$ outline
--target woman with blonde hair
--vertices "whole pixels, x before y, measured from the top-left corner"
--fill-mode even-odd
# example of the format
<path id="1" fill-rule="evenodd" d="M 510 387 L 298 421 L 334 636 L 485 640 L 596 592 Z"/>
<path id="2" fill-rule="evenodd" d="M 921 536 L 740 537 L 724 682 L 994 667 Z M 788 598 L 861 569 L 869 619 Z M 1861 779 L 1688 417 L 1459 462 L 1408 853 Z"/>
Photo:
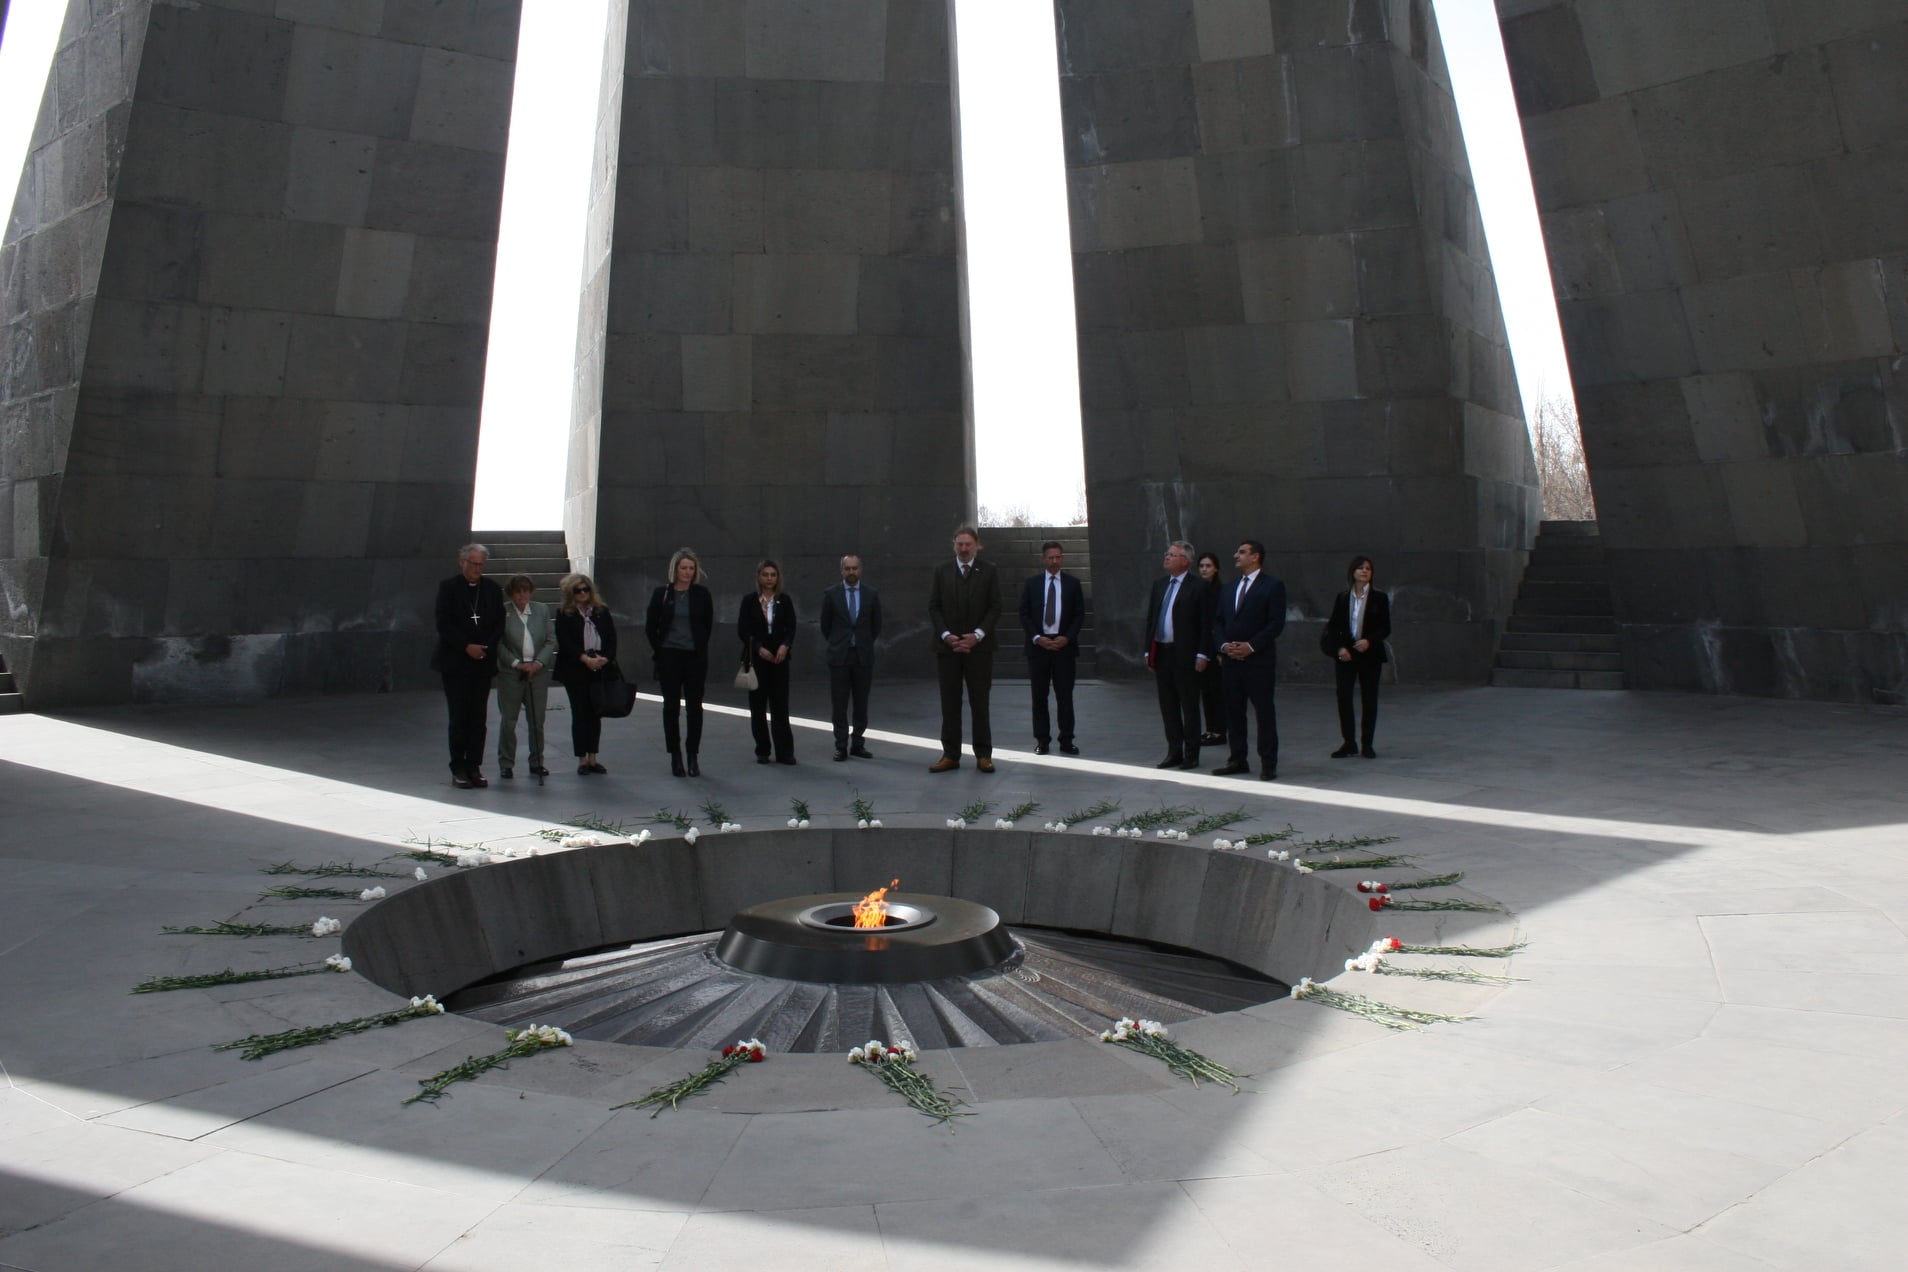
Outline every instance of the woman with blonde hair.
<path id="1" fill-rule="evenodd" d="M 608 770 L 598 762 L 602 718 L 592 702 L 591 686 L 604 678 L 617 653 L 617 636 L 610 611 L 587 574 L 571 573 L 560 584 L 561 608 L 555 620 L 557 651 L 553 677 L 564 686 L 570 703 L 573 748 L 578 759 L 578 775 L 604 775 Z"/>
<path id="2" fill-rule="evenodd" d="M 708 665 L 707 649 L 713 628 L 713 599 L 704 583 L 699 558 L 693 550 L 684 546 L 671 555 L 665 584 L 652 593 L 644 623 L 663 699 L 663 730 L 673 776 L 700 776 L 698 755 L 703 726 L 703 701 Z M 685 704 L 687 719 L 686 737 L 680 717 Z"/>

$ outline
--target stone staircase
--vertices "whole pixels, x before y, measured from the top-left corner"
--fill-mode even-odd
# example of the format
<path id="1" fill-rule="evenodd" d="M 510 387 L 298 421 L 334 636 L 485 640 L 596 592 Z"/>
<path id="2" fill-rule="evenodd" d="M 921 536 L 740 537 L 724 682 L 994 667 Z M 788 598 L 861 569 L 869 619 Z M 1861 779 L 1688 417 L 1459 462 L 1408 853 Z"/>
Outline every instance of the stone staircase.
<path id="1" fill-rule="evenodd" d="M 559 603 L 558 586 L 563 576 L 571 571 L 564 532 L 560 530 L 544 531 L 503 531 L 473 532 L 472 540 L 490 549 L 486 575 L 502 587 L 515 573 L 529 574 L 536 582 L 535 599 L 555 606 Z"/>
<path id="2" fill-rule="evenodd" d="M 24 713 L 26 709 L 23 695 L 18 689 L 11 672 L 7 667 L 4 658 L 0 658 L 0 714 Z"/>
<path id="3" fill-rule="evenodd" d="M 1623 670 L 1608 573 L 1596 521 L 1544 521 L 1540 529 L 1496 658 L 1491 679 L 1492 686 L 1605 690 L 1623 689 Z"/>
<path id="4" fill-rule="evenodd" d="M 1028 673 L 1024 657 L 1024 635 L 1018 617 L 1019 594 L 1026 578 L 1043 570 L 1039 546 L 1050 539 L 1061 543 L 1065 553 L 1065 570 L 1080 579 L 1086 602 L 1077 673 L 1079 679 L 1093 679 L 1097 673 L 1093 587 L 1087 526 L 1057 527 L 986 527 L 982 529 L 983 553 L 999 570 L 1002 590 L 1002 617 L 999 631 L 1000 651 L 996 656 L 994 671 L 996 679 L 1027 679 Z"/>

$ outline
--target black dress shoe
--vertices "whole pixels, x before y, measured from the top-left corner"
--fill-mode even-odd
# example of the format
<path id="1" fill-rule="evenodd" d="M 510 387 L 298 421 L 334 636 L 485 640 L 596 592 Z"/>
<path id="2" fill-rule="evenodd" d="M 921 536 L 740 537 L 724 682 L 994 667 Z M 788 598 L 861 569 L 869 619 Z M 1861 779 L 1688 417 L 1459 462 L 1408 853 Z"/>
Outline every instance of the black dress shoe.
<path id="1" fill-rule="evenodd" d="M 697 777 L 701 776 L 699 767 L 698 756 L 693 752 L 688 755 L 686 762 L 686 768 L 688 776 L 693 777 Z"/>
<path id="2" fill-rule="evenodd" d="M 758 754 L 756 757 L 756 762 L 762 765 L 766 765 L 772 762 L 771 756 L 764 754 Z"/>
<path id="3" fill-rule="evenodd" d="M 849 754 L 854 757 L 859 758 L 873 758 L 871 752 L 862 744 L 858 742 L 850 747 Z"/>
<path id="4" fill-rule="evenodd" d="M 594 771 L 591 765 L 587 763 L 579 763 L 577 770 L 578 775 L 583 776 L 587 776 L 592 775 Z"/>
<path id="5" fill-rule="evenodd" d="M 1224 744 L 1227 740 L 1224 734 L 1213 732 L 1207 732 L 1200 735 L 1199 741 L 1202 746 L 1215 746 Z"/>
<path id="6" fill-rule="evenodd" d="M 1064 755 L 1076 756 L 1080 754 L 1079 748 L 1072 741 L 1062 741 L 1059 745 L 1059 749 Z"/>
<path id="7" fill-rule="evenodd" d="M 1199 769 L 1199 761 L 1196 753 L 1192 753 L 1187 755 L 1185 759 L 1178 767 L 1183 771 L 1191 771 Z"/>
<path id="8" fill-rule="evenodd" d="M 487 788 L 489 784 L 480 772 L 473 770 L 468 777 L 469 784 L 473 787 L 478 788 Z"/>
<path id="9" fill-rule="evenodd" d="M 670 758 L 671 776 L 680 777 L 686 776 L 686 771 L 681 757 L 679 753 L 672 752 Z"/>
<path id="10" fill-rule="evenodd" d="M 1184 756 L 1180 753 L 1171 753 L 1155 765 L 1156 769 L 1180 768 L 1184 762 Z"/>
<path id="11" fill-rule="evenodd" d="M 1049 744 L 1044 742 L 1037 742 L 1033 752 L 1037 755 L 1045 756 L 1049 754 Z"/>
<path id="12" fill-rule="evenodd" d="M 1264 781 L 1276 781 L 1276 769 L 1271 766 L 1265 766 L 1260 773 L 1260 779 Z"/>
<path id="13" fill-rule="evenodd" d="M 833 754 L 833 759 L 837 762 L 845 762 L 849 757 L 848 749 L 837 747 Z"/>
<path id="14" fill-rule="evenodd" d="M 592 762 L 589 767 L 592 774 L 599 775 L 606 775 L 608 770 L 599 762 Z"/>
<path id="15" fill-rule="evenodd" d="M 452 780 L 454 787 L 461 789 L 469 789 L 473 786 L 470 780 L 465 774 L 454 774 Z"/>
<path id="16" fill-rule="evenodd" d="M 792 766 L 797 765 L 797 760 L 791 755 L 787 756 L 777 757 L 776 763 Z"/>
<path id="17" fill-rule="evenodd" d="M 500 769 L 500 779 L 505 780 L 513 779 L 514 773 L 511 767 L 505 766 Z"/>
<path id="18" fill-rule="evenodd" d="M 549 776 L 549 770 L 544 766 L 540 764 L 533 764 L 530 769 L 531 774 L 538 777 L 545 777 Z"/>
<path id="19" fill-rule="evenodd" d="M 1341 747 L 1331 753 L 1331 758 L 1346 758 L 1358 754 L 1358 749 L 1352 742 L 1345 742 Z"/>
<path id="20" fill-rule="evenodd" d="M 1250 767 L 1242 762 L 1230 762 L 1211 771 L 1212 775 L 1221 776 L 1232 776 L 1250 773 Z"/>
<path id="21" fill-rule="evenodd" d="M 1377 758 L 1376 754 L 1372 747 L 1367 744 L 1362 748 L 1361 753 L 1362 757 L 1368 759 L 1373 759 Z"/>

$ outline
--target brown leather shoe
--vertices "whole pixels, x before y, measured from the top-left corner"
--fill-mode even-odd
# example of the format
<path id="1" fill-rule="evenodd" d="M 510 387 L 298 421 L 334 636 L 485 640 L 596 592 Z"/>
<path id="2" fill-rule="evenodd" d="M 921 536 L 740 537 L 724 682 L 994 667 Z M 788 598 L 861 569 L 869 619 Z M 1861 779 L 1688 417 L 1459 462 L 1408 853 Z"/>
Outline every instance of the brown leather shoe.
<path id="1" fill-rule="evenodd" d="M 932 773 L 939 773 L 959 769 L 959 760 L 953 757 L 944 756 L 930 766 L 928 771 Z"/>
<path id="2" fill-rule="evenodd" d="M 979 757 L 976 761 L 976 766 L 979 771 L 983 773 L 991 773 L 995 772 L 995 767 L 994 763 L 990 757 Z"/>

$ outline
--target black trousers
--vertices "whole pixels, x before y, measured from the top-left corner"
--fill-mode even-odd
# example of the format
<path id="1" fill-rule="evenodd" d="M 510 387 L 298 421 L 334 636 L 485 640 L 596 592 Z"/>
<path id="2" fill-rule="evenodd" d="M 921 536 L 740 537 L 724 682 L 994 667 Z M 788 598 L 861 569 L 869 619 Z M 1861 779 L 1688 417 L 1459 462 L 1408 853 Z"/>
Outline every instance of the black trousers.
<path id="1" fill-rule="evenodd" d="M 675 756 L 685 748 L 690 755 L 698 755 L 703 728 L 703 704 L 708 664 L 706 651 L 666 649 L 655 652 L 654 663 L 663 699 L 663 729 L 667 751 Z M 682 736 L 682 712 L 686 704 L 687 737 Z"/>
<path id="2" fill-rule="evenodd" d="M 1031 683 L 1033 732 L 1036 742 L 1045 745 L 1051 740 L 1048 698 L 1050 688 L 1057 707 L 1059 741 L 1070 745 L 1075 735 L 1075 717 L 1073 695 L 1077 669 L 1077 653 L 1071 646 L 1061 651 L 1050 651 L 1029 643 L 1027 657 Z"/>
<path id="3" fill-rule="evenodd" d="M 1227 730 L 1230 762 L 1240 764 L 1246 763 L 1248 707 L 1253 714 L 1258 732 L 1258 754 L 1264 767 L 1276 769 L 1278 750 L 1275 700 L 1276 664 L 1269 654 L 1250 660 L 1222 659 L 1227 718 Z"/>
<path id="4" fill-rule="evenodd" d="M 597 753 L 600 748 L 602 718 L 594 711 L 590 698 L 591 680 L 574 683 L 566 682 L 564 686 L 570 706 L 573 752 L 578 757 Z"/>
<path id="5" fill-rule="evenodd" d="M 491 687 L 491 677 L 482 673 L 458 671 L 441 674 L 448 711 L 449 766 L 453 774 L 474 774 L 480 771 L 484 758 L 487 736 L 488 699 Z"/>
<path id="6" fill-rule="evenodd" d="M 1169 755 L 1183 758 L 1196 757 L 1200 747 L 1200 673 L 1196 672 L 1192 662 L 1174 656 L 1174 644 L 1161 644 L 1154 647 L 1154 673 L 1158 699 Z"/>
<path id="7" fill-rule="evenodd" d="M 1215 662 L 1209 662 L 1205 670 L 1197 674 L 1203 704 L 1204 732 L 1225 736 L 1227 727 L 1224 703 L 1222 666 Z"/>
<path id="8" fill-rule="evenodd" d="M 977 757 L 991 758 L 990 705 L 992 650 L 978 650 L 965 654 L 941 653 L 935 658 L 942 716 L 941 741 L 945 757 L 958 758 L 961 752 L 961 712 L 962 694 L 965 689 L 971 720 L 973 754 Z"/>
<path id="9" fill-rule="evenodd" d="M 757 756 L 773 754 L 779 760 L 794 759 L 793 734 L 789 719 L 790 666 L 787 662 L 774 664 L 752 655 L 752 663 L 758 679 L 758 688 L 748 695 L 755 749 Z"/>
<path id="10" fill-rule="evenodd" d="M 1355 657 L 1350 661 L 1338 661 L 1334 663 L 1336 679 L 1336 695 L 1342 740 L 1349 745 L 1354 741 L 1354 720 L 1352 692 L 1354 680 L 1359 685 L 1362 711 L 1362 730 L 1358 736 L 1364 747 L 1370 748 L 1375 734 L 1375 724 L 1378 712 L 1378 697 L 1383 663 L 1375 659 L 1362 659 Z"/>
<path id="11" fill-rule="evenodd" d="M 856 745 L 862 743 L 868 724 L 867 707 L 872 678 L 872 665 L 862 660 L 857 651 L 850 649 L 847 663 L 829 665 L 831 712 L 835 744 L 838 750 L 850 746 L 850 727 L 852 723 L 852 740 Z"/>

